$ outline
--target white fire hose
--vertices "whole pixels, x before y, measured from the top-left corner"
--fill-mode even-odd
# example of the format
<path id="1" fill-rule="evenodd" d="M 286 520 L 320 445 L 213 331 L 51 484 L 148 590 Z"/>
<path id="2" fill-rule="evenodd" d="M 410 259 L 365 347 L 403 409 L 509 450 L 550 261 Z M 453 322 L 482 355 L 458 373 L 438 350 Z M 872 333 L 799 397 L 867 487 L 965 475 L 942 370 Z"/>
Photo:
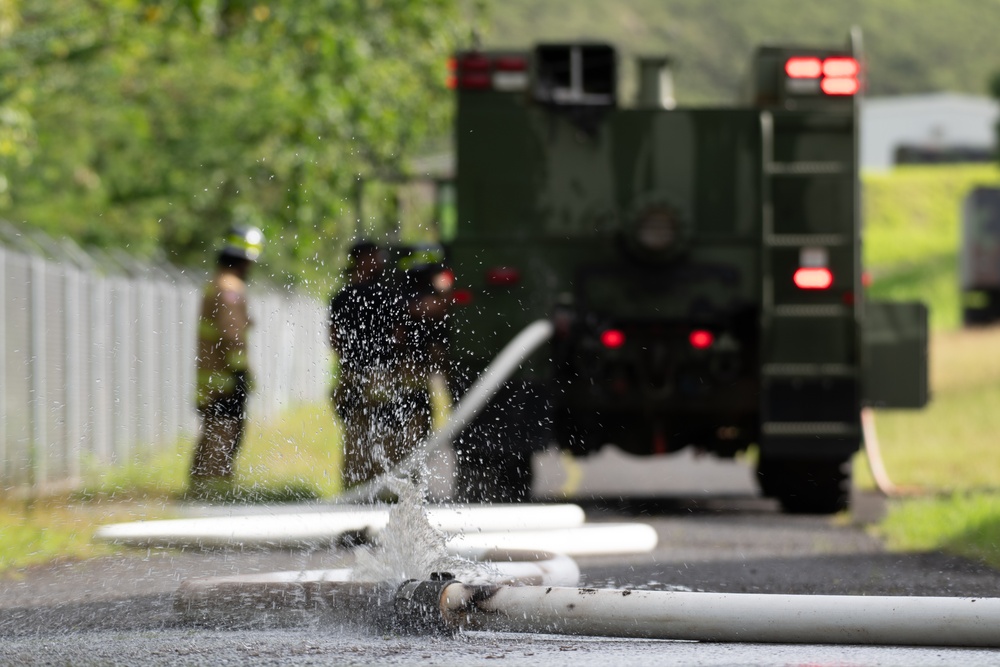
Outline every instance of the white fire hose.
<path id="1" fill-rule="evenodd" d="M 350 570 L 290 573 L 282 579 L 263 575 L 185 581 L 175 597 L 175 608 L 186 621 L 273 622 L 281 612 L 333 617 L 342 624 L 403 633 L 450 633 L 460 630 L 476 630 L 695 641 L 922 646 L 1000 647 L 1000 598 L 889 597 L 695 593 L 562 587 L 557 584 L 574 578 L 579 573 L 571 559 L 546 553 L 498 552 L 483 555 L 497 560 L 491 584 L 472 585 L 453 579 L 451 574 L 432 574 L 428 581 L 410 580 L 401 583 L 349 581 Z M 480 578 L 473 572 L 463 572 L 463 578 Z"/>
<path id="2" fill-rule="evenodd" d="M 333 615 L 344 624 L 404 633 L 482 630 L 699 641 L 983 647 L 1000 647 L 1000 598 L 970 598 L 727 594 L 576 588 L 580 570 L 569 556 L 542 551 L 490 550 L 492 537 L 478 541 L 468 534 L 466 543 L 448 544 L 451 551 L 479 561 L 453 573 L 431 573 L 429 579 L 388 582 L 352 582 L 350 569 L 262 574 L 184 581 L 175 598 L 175 608 L 187 621 L 268 621 L 281 613 Z M 553 332 L 549 321 L 537 321 L 520 333 L 502 352 L 461 401 L 446 425 L 396 470 L 345 495 L 358 500 L 378 492 L 392 474 L 417 466 L 420 456 L 451 440 L 483 407 L 500 386 Z M 870 414 L 863 420 L 869 432 L 873 429 Z M 602 536 L 603 541 L 613 543 L 619 540 Z"/>
<path id="3" fill-rule="evenodd" d="M 617 637 L 736 642 L 1000 647 L 1000 598 L 889 597 L 695 593 L 527 586 L 475 587 L 456 583 L 442 590 L 441 611 L 449 623 L 463 628 Z"/>

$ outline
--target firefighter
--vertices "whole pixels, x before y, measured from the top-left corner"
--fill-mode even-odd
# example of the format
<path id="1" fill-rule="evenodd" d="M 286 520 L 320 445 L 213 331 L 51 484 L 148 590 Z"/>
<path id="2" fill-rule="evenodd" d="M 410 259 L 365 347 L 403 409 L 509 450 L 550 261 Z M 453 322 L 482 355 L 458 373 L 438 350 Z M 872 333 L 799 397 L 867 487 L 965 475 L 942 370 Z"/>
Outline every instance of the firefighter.
<path id="1" fill-rule="evenodd" d="M 372 241 L 360 241 L 349 250 L 347 275 L 343 289 L 332 298 L 330 306 L 330 343 L 339 360 L 339 379 L 332 396 L 334 407 L 343 425 L 342 479 L 345 489 L 365 482 L 391 469 L 410 454 L 420 440 L 422 411 L 411 365 L 406 359 L 406 301 L 396 282 L 392 280 L 386 268 L 386 252 Z"/>
<path id="2" fill-rule="evenodd" d="M 190 475 L 193 492 L 207 491 L 213 482 L 232 480 L 233 462 L 241 444 L 245 427 L 246 403 L 252 380 L 247 355 L 247 337 L 251 322 L 247 308 L 246 285 L 251 266 L 257 261 L 263 247 L 263 233 L 254 226 L 233 226 L 227 234 L 218 256 L 216 272 L 204 289 L 198 333 L 197 378 L 197 405 L 201 420 L 201 434 L 194 454 Z"/>
<path id="3" fill-rule="evenodd" d="M 422 385 L 426 390 L 435 381 L 441 391 L 448 392 L 448 336 L 447 319 L 452 298 L 453 274 L 446 264 L 444 250 L 440 246 L 426 245 L 413 247 L 402 257 L 399 264 L 404 295 L 407 300 L 406 314 L 408 323 L 407 340 L 408 357 L 416 370 L 422 377 Z"/>

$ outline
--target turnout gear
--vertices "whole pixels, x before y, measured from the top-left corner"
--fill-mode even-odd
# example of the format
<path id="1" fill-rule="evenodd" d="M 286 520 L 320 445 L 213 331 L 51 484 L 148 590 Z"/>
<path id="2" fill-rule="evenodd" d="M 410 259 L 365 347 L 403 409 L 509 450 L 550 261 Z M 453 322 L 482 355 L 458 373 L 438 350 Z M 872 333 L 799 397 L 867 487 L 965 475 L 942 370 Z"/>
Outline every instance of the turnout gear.
<path id="1" fill-rule="evenodd" d="M 201 435 L 197 445 L 190 473 L 193 482 L 206 479 L 232 477 L 232 463 L 243 439 L 247 397 L 252 388 L 252 376 L 247 353 L 247 338 L 252 322 L 249 316 L 246 294 L 246 278 L 250 264 L 259 257 L 263 244 L 263 236 L 258 228 L 238 226 L 228 231 L 218 257 L 218 270 L 204 289 L 198 329 L 197 382 L 197 406 L 201 419 Z"/>

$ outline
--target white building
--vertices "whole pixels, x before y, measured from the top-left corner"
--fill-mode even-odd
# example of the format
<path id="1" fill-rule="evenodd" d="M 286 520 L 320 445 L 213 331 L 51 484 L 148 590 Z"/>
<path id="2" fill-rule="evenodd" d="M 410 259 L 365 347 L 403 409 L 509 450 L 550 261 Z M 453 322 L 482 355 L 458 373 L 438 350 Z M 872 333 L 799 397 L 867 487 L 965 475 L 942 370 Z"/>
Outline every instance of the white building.
<path id="1" fill-rule="evenodd" d="M 863 169 L 883 170 L 894 166 L 896 149 L 902 146 L 928 148 L 967 148 L 990 151 L 997 143 L 997 123 L 1000 116 L 1000 104 L 988 98 L 954 93 L 933 93 L 931 94 L 864 98 L 861 107 L 861 165 Z"/>

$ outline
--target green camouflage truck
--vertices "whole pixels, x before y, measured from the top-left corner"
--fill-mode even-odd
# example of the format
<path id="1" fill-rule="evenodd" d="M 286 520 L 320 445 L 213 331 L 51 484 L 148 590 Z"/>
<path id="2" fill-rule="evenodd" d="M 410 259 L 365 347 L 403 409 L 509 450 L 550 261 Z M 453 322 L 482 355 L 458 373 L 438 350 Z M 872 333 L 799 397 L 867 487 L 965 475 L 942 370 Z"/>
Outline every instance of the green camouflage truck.
<path id="1" fill-rule="evenodd" d="M 851 456 L 861 447 L 860 412 L 863 406 L 920 407 L 927 402 L 927 310 L 921 303 L 884 303 L 867 299 L 862 279 L 857 107 L 864 74 L 859 35 L 853 32 L 845 48 L 762 47 L 755 51 L 742 103 L 728 107 L 684 108 L 673 105 L 667 58 L 639 58 L 637 99 L 627 107 L 619 98 L 619 59 L 614 47 L 598 43 L 544 44 L 527 51 L 466 51 L 455 55 L 451 76 L 458 100 L 455 127 L 457 229 L 447 245 L 455 277 L 451 356 L 459 395 L 517 332 L 537 319 L 551 320 L 555 333 L 458 439 L 458 495 L 467 500 L 526 498 L 531 486 L 531 453 L 551 444 L 580 457 L 611 443 L 636 456 L 669 454 L 690 446 L 726 458 L 756 447 L 760 489 L 790 512 L 832 513 L 848 506 Z"/>

